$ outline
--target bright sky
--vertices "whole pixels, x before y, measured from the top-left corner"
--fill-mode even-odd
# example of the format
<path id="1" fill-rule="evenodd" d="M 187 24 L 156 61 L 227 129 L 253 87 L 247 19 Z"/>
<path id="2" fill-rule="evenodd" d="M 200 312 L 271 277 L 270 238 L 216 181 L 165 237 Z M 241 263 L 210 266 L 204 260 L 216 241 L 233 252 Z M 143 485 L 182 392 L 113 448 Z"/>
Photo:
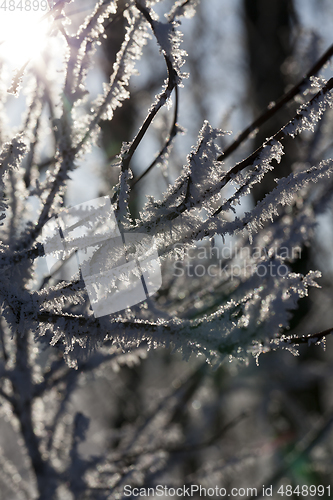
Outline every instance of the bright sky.
<path id="1" fill-rule="evenodd" d="M 5 59 L 12 67 L 21 67 L 27 60 L 36 58 L 41 52 L 45 46 L 48 25 L 48 20 L 40 21 L 47 11 L 48 7 L 46 0 L 10 0 L 0 0 L 0 57 Z M 28 8 L 30 4 L 31 10 L 25 10 L 25 6 Z"/>

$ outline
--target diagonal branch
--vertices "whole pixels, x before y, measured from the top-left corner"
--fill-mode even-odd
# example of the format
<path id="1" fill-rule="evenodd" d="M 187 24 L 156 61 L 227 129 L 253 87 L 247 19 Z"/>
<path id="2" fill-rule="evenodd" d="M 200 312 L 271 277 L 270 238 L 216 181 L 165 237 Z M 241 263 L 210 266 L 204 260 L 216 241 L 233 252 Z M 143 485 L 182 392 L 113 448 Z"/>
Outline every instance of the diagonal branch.
<path id="1" fill-rule="evenodd" d="M 296 344 L 294 345 L 302 344 L 307 343 L 305 344 L 317 343 L 321 341 L 325 340 L 325 337 L 330 334 L 333 333 L 333 327 L 332 327 L 317 333 L 311 334 L 307 334 L 300 336 L 294 335 L 290 337 L 285 335 L 279 339 L 282 342 L 289 344 Z"/>
<path id="2" fill-rule="evenodd" d="M 241 143 L 247 139 L 250 135 L 254 131 L 266 122 L 286 104 L 294 98 L 298 94 L 301 92 L 303 86 L 307 83 L 311 76 L 315 76 L 318 72 L 333 55 L 333 43 L 322 56 L 306 74 L 303 79 L 287 92 L 272 105 L 270 104 L 262 114 L 256 119 L 237 137 L 235 141 L 226 148 L 218 158 L 219 161 L 225 160 L 229 156 L 239 147 Z"/>
<path id="3" fill-rule="evenodd" d="M 133 180 L 130 184 L 131 189 L 140 181 L 151 171 L 154 166 L 160 162 L 179 131 L 179 128 L 177 122 L 178 118 L 179 96 L 178 87 L 176 84 L 175 89 L 175 106 L 174 117 L 170 133 L 164 145 L 153 161 L 139 177 Z"/>
<path id="4" fill-rule="evenodd" d="M 265 142 L 256 150 L 245 159 L 238 163 L 225 174 L 222 181 L 219 186 L 221 190 L 234 176 L 247 167 L 251 166 L 258 157 L 266 145 L 270 144 L 274 141 L 280 141 L 284 139 L 288 134 L 287 130 L 290 126 L 302 120 L 302 112 L 298 113 L 292 119 L 267 141 Z M 311 106 L 317 99 L 331 91 L 333 88 L 333 78 L 331 78 L 326 84 L 307 104 L 307 106 Z M 222 211 L 223 207 L 222 206 L 212 215 L 214 216 L 218 215 Z"/>
<path id="5" fill-rule="evenodd" d="M 167 66 L 168 74 L 168 78 L 165 90 L 160 94 L 157 102 L 153 106 L 143 123 L 138 133 L 131 144 L 129 149 L 122 159 L 122 171 L 126 171 L 133 156 L 149 127 L 159 110 L 166 102 L 169 98 L 177 82 L 177 74 L 168 55 L 163 51 L 164 58 Z M 136 2 L 136 6 L 140 11 L 151 26 L 154 33 L 153 20 L 147 9 L 138 2 Z"/>

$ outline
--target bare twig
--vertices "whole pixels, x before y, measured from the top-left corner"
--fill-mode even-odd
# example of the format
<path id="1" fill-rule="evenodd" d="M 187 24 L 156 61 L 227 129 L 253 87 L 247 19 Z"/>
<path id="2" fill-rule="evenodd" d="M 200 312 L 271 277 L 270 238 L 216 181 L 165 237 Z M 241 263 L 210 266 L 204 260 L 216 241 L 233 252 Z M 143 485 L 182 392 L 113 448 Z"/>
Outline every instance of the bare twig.
<path id="1" fill-rule="evenodd" d="M 225 160 L 229 156 L 238 148 L 240 144 L 244 141 L 258 128 L 266 122 L 286 104 L 302 91 L 302 87 L 307 83 L 310 77 L 318 73 L 318 72 L 333 55 L 333 45 L 331 45 L 323 55 L 306 74 L 300 82 L 299 82 L 279 99 L 274 104 L 270 104 L 263 113 L 237 137 L 235 141 L 226 148 L 218 158 L 219 161 Z"/>
<path id="2" fill-rule="evenodd" d="M 134 178 L 130 184 L 131 189 L 148 174 L 156 164 L 160 163 L 164 155 L 167 151 L 174 138 L 175 138 L 179 130 L 177 123 L 178 118 L 179 96 L 178 87 L 176 84 L 175 89 L 175 106 L 174 117 L 170 132 L 168 137 L 164 145 L 151 164 L 147 167 L 145 171 L 138 176 L 135 180 Z"/>
<path id="3" fill-rule="evenodd" d="M 170 59 L 166 53 L 164 53 L 164 58 L 167 66 L 168 74 L 168 78 L 165 90 L 160 95 L 156 105 L 155 103 L 144 121 L 138 133 L 134 139 L 128 151 L 122 161 L 122 171 L 127 170 L 134 153 L 142 140 L 149 127 L 159 110 L 166 102 L 169 98 L 177 82 L 177 75 Z M 136 2 L 136 6 L 144 16 L 151 26 L 153 30 L 153 21 L 149 12 L 149 11 L 138 2 Z"/>

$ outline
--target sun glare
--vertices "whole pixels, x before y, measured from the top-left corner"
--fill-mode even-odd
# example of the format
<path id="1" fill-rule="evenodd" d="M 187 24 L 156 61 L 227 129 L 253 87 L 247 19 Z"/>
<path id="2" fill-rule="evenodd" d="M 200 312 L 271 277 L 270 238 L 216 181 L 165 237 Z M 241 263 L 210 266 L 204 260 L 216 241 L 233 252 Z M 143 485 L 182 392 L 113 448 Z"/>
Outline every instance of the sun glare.
<path id="1" fill-rule="evenodd" d="M 36 11 L 30 10 L 31 11 L 17 9 L 10 11 L 8 8 L 4 11 L 1 4 L 4 0 L 0 0 L 0 59 L 4 59 L 12 66 L 19 67 L 31 59 L 35 59 L 41 52 L 45 46 L 46 42 L 46 36 L 49 24 L 48 19 L 41 20 L 47 11 L 40 8 Z M 7 2 L 7 5 L 11 3 L 19 5 L 18 1 Z M 30 2 L 26 1 L 25 5 L 31 5 L 36 2 Z M 39 6 L 43 5 L 43 1 L 39 1 Z"/>

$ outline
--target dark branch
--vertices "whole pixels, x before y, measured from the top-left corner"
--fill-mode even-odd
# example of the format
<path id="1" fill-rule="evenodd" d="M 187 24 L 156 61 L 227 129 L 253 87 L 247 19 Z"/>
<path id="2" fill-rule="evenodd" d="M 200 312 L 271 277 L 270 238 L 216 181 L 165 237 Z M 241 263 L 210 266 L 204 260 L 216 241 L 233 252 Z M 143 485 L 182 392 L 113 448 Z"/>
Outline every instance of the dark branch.
<path id="1" fill-rule="evenodd" d="M 152 169 L 155 165 L 161 162 L 163 157 L 176 136 L 179 130 L 177 123 L 178 118 L 179 96 L 178 87 L 176 84 L 175 89 L 175 108 L 174 117 L 170 133 L 164 145 L 158 154 L 153 161 L 139 177 L 135 179 L 130 183 L 130 187 L 132 188 L 148 174 Z"/>
<path id="2" fill-rule="evenodd" d="M 287 127 L 294 122 L 300 121 L 302 118 L 302 112 L 298 112 L 293 118 L 266 142 L 265 142 L 256 150 L 245 159 L 238 163 L 225 174 L 221 187 L 221 189 L 238 173 L 253 164 L 266 145 L 269 145 L 273 140 L 277 141 L 281 141 L 287 136 L 286 131 Z M 333 77 L 327 83 L 307 104 L 307 106 L 311 105 L 319 97 L 327 93 L 333 89 Z M 223 207 L 222 206 L 212 215 L 214 216 L 218 215 L 222 211 Z"/>
<path id="3" fill-rule="evenodd" d="M 247 139 L 253 131 L 254 131 L 266 122 L 286 104 L 302 91 L 302 87 L 307 83 L 310 77 L 315 75 L 333 55 L 333 45 L 331 45 L 323 55 L 307 73 L 302 80 L 286 93 L 272 105 L 270 104 L 262 114 L 238 136 L 234 142 L 228 146 L 218 158 L 219 161 L 225 160 L 229 156 L 239 147 L 241 143 Z"/>
<path id="4" fill-rule="evenodd" d="M 325 337 L 333 332 L 333 327 L 317 333 L 312 334 L 308 334 L 300 336 L 293 336 L 289 337 L 287 336 L 283 336 L 280 340 L 288 344 L 296 344 L 294 345 L 302 344 L 306 343 L 306 344 L 319 342 L 325 339 Z"/>

